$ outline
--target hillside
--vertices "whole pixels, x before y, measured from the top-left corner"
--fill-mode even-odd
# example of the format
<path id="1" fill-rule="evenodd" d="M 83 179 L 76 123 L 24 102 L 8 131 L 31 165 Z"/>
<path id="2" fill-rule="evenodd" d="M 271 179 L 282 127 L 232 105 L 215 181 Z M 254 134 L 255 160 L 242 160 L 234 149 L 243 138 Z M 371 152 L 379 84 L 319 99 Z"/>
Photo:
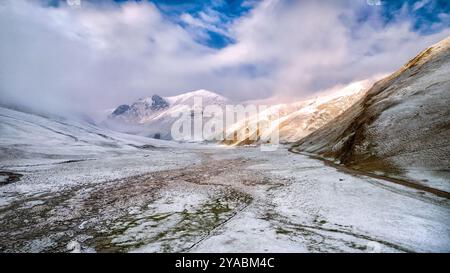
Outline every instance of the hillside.
<path id="1" fill-rule="evenodd" d="M 424 184 L 448 191 L 450 190 L 450 63 L 450 37 L 425 50 L 411 60 L 396 72 L 375 84 L 362 99 L 327 125 L 294 144 L 293 151 L 313 153 L 357 169 L 387 176 L 411 179 L 418 183 Z"/>
<path id="2" fill-rule="evenodd" d="M 1 134 L 0 143 L 0 148 L 1 154 L 0 159 L 5 166 L 18 163 L 34 164 L 36 162 L 57 162 L 79 160 L 84 160 L 88 158 L 101 157 L 107 155 L 118 155 L 128 153 L 134 153 L 146 147 L 168 147 L 175 144 L 167 141 L 157 140 L 131 135 L 124 134 L 97 127 L 84 121 L 64 118 L 56 116 L 44 115 L 23 112 L 6 108 L 0 107 L 0 130 Z"/>

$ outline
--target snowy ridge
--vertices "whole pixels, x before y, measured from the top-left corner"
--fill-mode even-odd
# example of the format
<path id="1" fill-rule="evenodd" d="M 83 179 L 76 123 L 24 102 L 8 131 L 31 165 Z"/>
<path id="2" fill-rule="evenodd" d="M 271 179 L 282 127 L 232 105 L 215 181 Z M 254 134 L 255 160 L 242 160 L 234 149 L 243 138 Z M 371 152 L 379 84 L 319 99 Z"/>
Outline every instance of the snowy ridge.
<path id="1" fill-rule="evenodd" d="M 260 116 L 268 118 L 272 123 L 268 129 L 263 129 L 258 131 L 258 136 L 254 136 L 238 141 L 227 141 L 227 144 L 240 145 L 267 142 L 266 136 L 270 135 L 273 130 L 279 130 L 279 135 L 281 143 L 292 143 L 308 135 L 324 125 L 343 112 L 364 95 L 367 90 L 377 77 L 373 78 L 348 84 L 349 85 L 336 87 L 325 91 L 313 98 L 289 104 L 280 104 L 269 107 L 267 110 L 262 112 Z M 232 132 L 243 133 L 250 124 L 258 123 L 257 116 L 242 121 L 238 121 L 231 129 Z"/>
<path id="2" fill-rule="evenodd" d="M 221 103 L 228 102 L 228 99 L 218 94 L 204 89 L 193 91 L 182 94 L 165 98 L 171 105 L 178 104 L 187 104 L 192 106 L 194 97 L 201 97 L 203 101 L 207 104 Z"/>

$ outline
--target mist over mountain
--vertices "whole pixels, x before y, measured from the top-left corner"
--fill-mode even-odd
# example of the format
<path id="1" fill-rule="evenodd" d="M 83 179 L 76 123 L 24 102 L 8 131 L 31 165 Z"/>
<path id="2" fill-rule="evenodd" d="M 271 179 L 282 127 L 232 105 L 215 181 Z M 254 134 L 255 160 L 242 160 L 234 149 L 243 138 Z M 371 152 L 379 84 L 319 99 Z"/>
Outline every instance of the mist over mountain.
<path id="1" fill-rule="evenodd" d="M 162 97 L 156 94 L 149 97 L 142 98 L 138 100 L 130 105 L 120 105 L 100 123 L 102 126 L 123 132 L 144 136 L 169 140 L 173 139 L 171 135 L 171 129 L 175 121 L 179 119 L 183 114 L 191 116 L 191 112 L 195 109 L 195 100 L 199 100 L 202 106 L 215 105 L 223 107 L 232 101 L 222 96 L 207 90 L 197 90 L 175 96 L 167 97 Z"/>

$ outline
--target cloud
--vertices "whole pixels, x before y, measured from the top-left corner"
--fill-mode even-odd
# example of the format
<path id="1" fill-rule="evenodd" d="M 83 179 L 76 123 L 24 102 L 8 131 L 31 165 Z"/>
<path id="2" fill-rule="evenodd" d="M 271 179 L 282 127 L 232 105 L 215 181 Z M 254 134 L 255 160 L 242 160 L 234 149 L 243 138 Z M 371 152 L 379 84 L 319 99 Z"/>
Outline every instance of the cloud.
<path id="1" fill-rule="evenodd" d="M 137 97 L 158 92 L 167 93 L 179 91 L 183 85 L 188 89 L 196 87 L 193 79 L 204 72 L 199 64 L 199 57 L 210 54 L 211 50 L 195 42 L 180 26 L 169 23 L 164 19 L 154 5 L 147 3 L 131 3 L 123 5 L 88 6 L 78 9 L 66 7 L 52 8 L 40 6 L 29 1 L 7 1 L 0 8 L 0 40 L 0 57 L 2 61 L 0 68 L 0 84 L 2 100 L 16 100 L 39 108 L 40 104 L 54 108 L 70 108 L 81 110 L 109 107 L 120 102 L 132 100 Z"/>
<path id="2" fill-rule="evenodd" d="M 294 3 L 287 1 L 266 1 L 254 10 L 252 14 L 235 23 L 236 43 L 221 51 L 218 55 L 220 62 L 229 67 L 252 64 L 257 67 L 271 67 L 270 71 L 261 77 L 270 78 L 268 89 L 280 96 L 289 98 L 305 95 L 338 84 L 371 77 L 376 74 L 383 74 L 395 70 L 421 50 L 449 35 L 449 29 L 433 35 L 423 36 L 413 31 L 409 21 L 400 20 L 392 24 L 385 24 L 378 11 L 382 7 L 365 5 L 365 1 L 359 3 L 352 1 L 320 1 L 298 1 Z M 358 21 L 358 12 L 367 8 L 372 15 L 364 22 Z"/>
<path id="3" fill-rule="evenodd" d="M 0 4 L 0 100 L 7 103 L 18 103 L 37 108 L 59 111 L 82 111 L 88 113 L 130 102 L 139 97 L 155 94 L 171 95 L 202 88 L 215 91 L 236 100 L 261 99 L 273 96 L 280 100 L 298 99 L 335 86 L 393 71 L 423 49 L 449 35 L 449 27 L 427 36 L 414 31 L 409 20 L 398 20 L 390 24 L 383 23 L 379 6 L 368 6 L 365 1 L 320 1 L 262 1 L 242 17 L 226 23 L 226 28 L 220 25 L 220 16 L 210 11 L 200 12 L 193 16 L 186 13 L 180 18 L 191 27 L 184 27 L 163 15 L 156 5 L 148 2 L 131 2 L 119 5 L 106 1 L 99 5 L 84 1 L 82 8 L 71 8 L 65 5 L 54 7 L 42 6 L 35 1 L 7 0 Z M 235 41 L 222 48 L 211 48 L 199 42 L 197 35 L 204 35 L 205 30 L 214 31 L 231 37 Z M 359 18 L 362 11 L 369 14 L 364 21 Z"/>
<path id="4" fill-rule="evenodd" d="M 429 4 L 431 0 L 423 0 L 416 2 L 413 6 L 413 11 L 416 11 L 422 8 L 428 4 Z"/>

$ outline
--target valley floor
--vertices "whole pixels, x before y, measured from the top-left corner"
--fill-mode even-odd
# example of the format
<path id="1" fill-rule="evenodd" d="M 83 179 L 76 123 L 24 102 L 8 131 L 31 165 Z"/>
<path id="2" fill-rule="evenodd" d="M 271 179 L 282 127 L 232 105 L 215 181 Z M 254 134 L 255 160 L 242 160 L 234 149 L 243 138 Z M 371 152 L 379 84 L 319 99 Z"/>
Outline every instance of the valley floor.
<path id="1" fill-rule="evenodd" d="M 344 173 L 307 156 L 290 153 L 283 147 L 273 152 L 263 152 L 258 148 L 230 148 L 215 146 L 202 146 L 183 149 L 170 147 L 142 149 L 139 153 L 113 154 L 85 159 L 60 161 L 56 160 L 32 164 L 12 163 L 2 166 L 2 177 L 12 183 L 0 186 L 0 252 L 65 252 L 70 251 L 93 252 L 431 252 L 450 252 L 450 203 L 448 199 L 378 179 Z"/>

